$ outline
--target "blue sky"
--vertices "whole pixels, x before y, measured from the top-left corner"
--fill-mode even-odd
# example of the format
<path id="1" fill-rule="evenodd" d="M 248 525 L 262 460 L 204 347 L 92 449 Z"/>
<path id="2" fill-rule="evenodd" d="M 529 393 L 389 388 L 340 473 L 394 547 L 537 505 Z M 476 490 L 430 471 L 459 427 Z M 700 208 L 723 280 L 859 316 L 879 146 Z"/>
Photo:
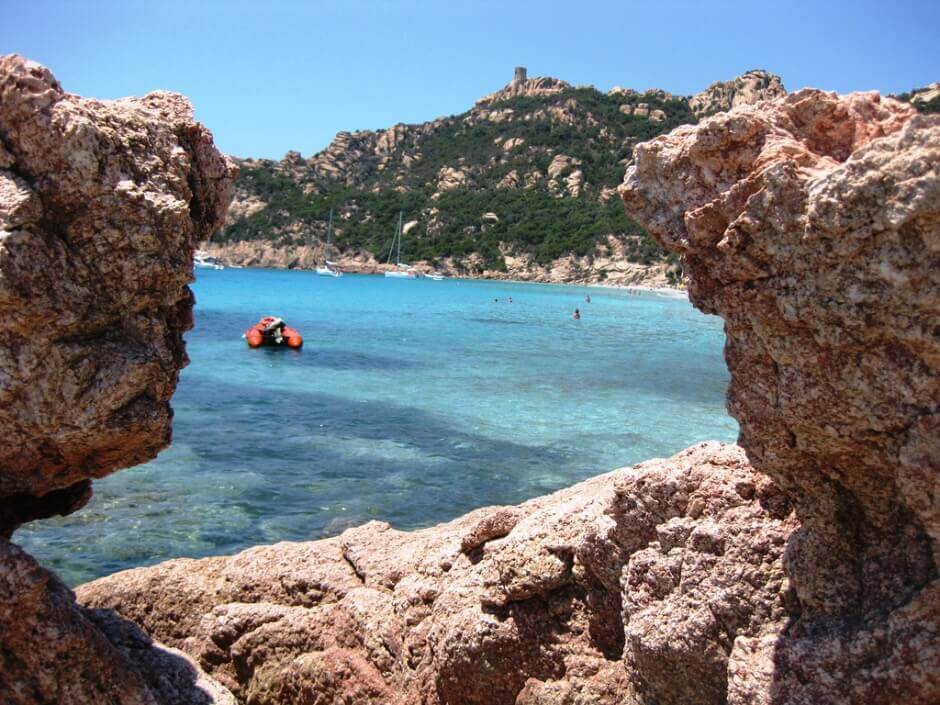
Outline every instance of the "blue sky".
<path id="1" fill-rule="evenodd" d="M 337 131 L 386 127 L 397 122 L 419 122 L 468 109 L 477 98 L 507 83 L 515 65 L 527 65 L 530 76 L 549 75 L 607 90 L 615 84 L 640 89 L 655 87 L 690 95 L 715 80 L 730 78 L 750 68 L 765 68 L 781 75 L 789 90 L 809 85 L 839 91 L 875 89 L 894 93 L 940 80 L 940 0 L 765 2 L 660 0 L 605 2 L 472 2 L 375 1 L 321 2 L 154 0 L 147 2 L 48 2 L 44 0 L 0 0 L 0 53 L 18 52 L 49 66 L 69 91 L 105 99 L 166 88 L 187 94 L 223 150 L 237 155 L 279 158 L 290 148 L 308 155 L 323 148 Z"/>

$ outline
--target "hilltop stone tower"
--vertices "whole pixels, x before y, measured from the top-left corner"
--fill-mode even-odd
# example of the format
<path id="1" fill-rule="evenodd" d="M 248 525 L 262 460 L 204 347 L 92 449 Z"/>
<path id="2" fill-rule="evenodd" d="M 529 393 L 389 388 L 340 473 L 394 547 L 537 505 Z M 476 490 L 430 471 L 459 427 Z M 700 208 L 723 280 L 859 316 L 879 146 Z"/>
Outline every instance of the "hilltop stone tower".
<path id="1" fill-rule="evenodd" d="M 520 85 L 527 80 L 527 71 L 526 67 L 516 66 L 514 72 L 514 78 L 512 82 L 513 85 Z"/>

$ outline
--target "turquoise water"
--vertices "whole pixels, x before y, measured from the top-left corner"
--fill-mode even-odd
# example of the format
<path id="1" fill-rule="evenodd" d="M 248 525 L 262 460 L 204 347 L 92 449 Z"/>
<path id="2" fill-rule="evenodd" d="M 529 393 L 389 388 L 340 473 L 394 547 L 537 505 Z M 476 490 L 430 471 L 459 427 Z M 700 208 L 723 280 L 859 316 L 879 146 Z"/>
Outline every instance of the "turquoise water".
<path id="1" fill-rule="evenodd" d="M 389 280 L 369 276 L 319 277 L 310 273 L 258 270 L 198 272 L 196 328 L 187 335 L 190 362 L 175 397 L 174 443 L 154 461 L 96 482 L 93 502 L 74 516 L 29 524 L 15 538 L 73 585 L 120 569 L 177 557 L 229 553 L 254 544 L 325 537 L 372 518 L 413 529 L 449 519 L 482 505 L 516 503 L 623 465 L 674 453 L 702 439 L 734 440 L 738 428 L 723 410 L 728 376 L 722 358 L 721 320 L 702 315 L 681 299 L 600 289 L 474 281 Z M 248 349 L 240 334 L 263 314 L 279 314 L 306 337 L 304 350 Z M 575 306 L 583 312 L 580 322 L 570 318 Z"/>

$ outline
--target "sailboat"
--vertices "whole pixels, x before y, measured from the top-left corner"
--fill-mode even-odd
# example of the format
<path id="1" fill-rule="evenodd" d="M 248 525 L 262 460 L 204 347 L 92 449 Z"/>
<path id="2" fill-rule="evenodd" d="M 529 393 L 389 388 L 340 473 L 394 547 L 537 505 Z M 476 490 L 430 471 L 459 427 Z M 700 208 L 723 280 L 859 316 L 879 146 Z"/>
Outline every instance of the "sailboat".
<path id="1" fill-rule="evenodd" d="M 226 267 L 216 258 L 212 256 L 205 250 L 197 249 L 194 254 L 194 266 L 198 268 L 222 270 Z"/>
<path id="2" fill-rule="evenodd" d="M 337 265 L 329 260 L 325 260 L 325 265 L 316 267 L 316 273 L 322 276 L 341 277 L 343 273 L 337 269 Z M 333 221 L 333 210 L 331 207 L 329 215 L 329 222 L 327 238 L 327 245 L 332 245 Z"/>
<path id="3" fill-rule="evenodd" d="M 417 279 L 417 272 L 409 265 L 401 263 L 400 256 L 403 212 L 400 210 L 397 228 L 389 253 L 387 264 L 391 263 L 392 252 L 396 252 L 396 270 L 388 271 L 384 273 L 385 277 L 390 278 Z"/>

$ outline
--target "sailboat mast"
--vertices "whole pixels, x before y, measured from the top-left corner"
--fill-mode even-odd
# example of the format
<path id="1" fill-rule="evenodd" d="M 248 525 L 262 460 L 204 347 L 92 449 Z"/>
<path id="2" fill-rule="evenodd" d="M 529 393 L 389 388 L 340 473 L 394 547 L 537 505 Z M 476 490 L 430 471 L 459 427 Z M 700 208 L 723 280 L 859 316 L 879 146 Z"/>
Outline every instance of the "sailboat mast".
<path id="1" fill-rule="evenodd" d="M 396 258 L 396 263 L 400 266 L 400 254 L 402 231 L 402 219 L 403 213 L 401 210 L 399 214 L 397 233 L 398 239 L 398 244 Z"/>

